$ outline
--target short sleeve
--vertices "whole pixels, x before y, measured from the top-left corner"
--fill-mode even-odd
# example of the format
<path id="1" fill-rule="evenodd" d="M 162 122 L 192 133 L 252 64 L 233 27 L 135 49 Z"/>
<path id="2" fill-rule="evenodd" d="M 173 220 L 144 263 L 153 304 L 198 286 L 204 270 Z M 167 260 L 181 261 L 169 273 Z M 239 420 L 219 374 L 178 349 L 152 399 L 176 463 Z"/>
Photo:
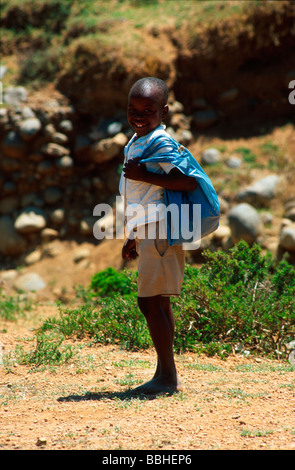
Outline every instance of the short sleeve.
<path id="1" fill-rule="evenodd" d="M 175 169 L 175 167 L 172 163 L 166 162 L 163 162 L 159 163 L 159 164 L 164 171 L 168 174 L 174 167 Z"/>

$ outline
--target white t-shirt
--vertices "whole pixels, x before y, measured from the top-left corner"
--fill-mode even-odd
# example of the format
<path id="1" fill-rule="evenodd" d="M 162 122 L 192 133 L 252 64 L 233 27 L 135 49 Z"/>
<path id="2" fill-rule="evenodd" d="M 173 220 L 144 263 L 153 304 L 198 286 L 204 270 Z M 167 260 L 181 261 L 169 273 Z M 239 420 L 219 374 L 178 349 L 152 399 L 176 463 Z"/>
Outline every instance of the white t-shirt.
<path id="1" fill-rule="evenodd" d="M 119 188 L 121 194 L 126 200 L 126 219 L 127 217 L 126 232 L 127 236 L 137 227 L 150 223 L 163 220 L 166 213 L 163 204 L 164 188 L 148 183 L 125 178 L 122 172 Z M 136 134 L 134 135 L 125 148 L 125 162 L 133 158 L 140 157 L 145 146 L 160 133 L 165 132 L 165 126 L 161 125 L 145 136 L 138 138 Z M 146 164 L 147 171 L 163 174 L 164 172 L 168 174 L 174 167 L 171 163 L 158 163 L 152 162 Z M 161 154 L 166 150 L 168 154 L 173 148 L 168 146 L 161 150 Z"/>

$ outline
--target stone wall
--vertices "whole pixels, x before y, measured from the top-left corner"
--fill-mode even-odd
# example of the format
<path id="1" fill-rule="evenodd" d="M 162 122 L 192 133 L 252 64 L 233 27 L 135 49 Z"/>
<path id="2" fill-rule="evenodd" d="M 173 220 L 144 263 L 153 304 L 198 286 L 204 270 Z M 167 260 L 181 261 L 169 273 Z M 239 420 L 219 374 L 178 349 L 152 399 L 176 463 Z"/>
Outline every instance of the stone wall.
<path id="1" fill-rule="evenodd" d="M 71 238 L 94 241 L 93 225 L 97 218 L 93 216 L 93 208 L 101 202 L 114 203 L 118 190 L 124 147 L 131 135 L 125 114 L 119 113 L 111 119 L 102 117 L 91 121 L 77 115 L 69 102 L 61 95 L 50 97 L 41 106 L 28 100 L 26 90 L 21 87 L 6 89 L 5 104 L 0 110 L 0 251 L 1 263 L 7 266 L 12 262 L 17 263 L 34 252 L 34 248 L 47 241 L 56 238 Z M 212 249 L 227 248 L 242 239 L 249 243 L 262 242 L 268 248 L 264 235 L 264 225 L 270 223 L 272 216 L 266 211 L 272 200 L 281 196 L 279 192 L 284 179 L 271 172 L 230 196 L 231 204 L 219 194 L 222 214 L 221 228 L 202 244 L 201 251 L 205 246 Z M 194 121 L 191 116 L 184 115 L 184 106 L 176 101 L 171 103 L 166 129 L 182 144 L 187 146 L 194 141 L 193 133 Z M 281 231 L 275 242 L 275 248 L 279 255 L 287 251 L 295 260 L 295 200 L 290 200 L 286 206 L 284 216 L 280 221 Z M 237 172 L 243 160 L 235 154 L 224 160 L 217 148 L 203 150 L 200 156 L 202 166 L 222 164 Z M 263 217 L 259 211 L 262 207 L 267 208 Z"/>
<path id="2" fill-rule="evenodd" d="M 61 95 L 57 98 L 50 97 L 42 106 L 30 102 L 25 87 L 12 87 L 5 90 L 4 105 L 0 110 L 0 255 L 3 260 L 9 260 L 21 255 L 48 238 L 82 237 L 93 237 L 93 224 L 97 217 L 93 217 L 93 208 L 99 203 L 104 202 L 113 203 L 118 188 L 124 148 L 131 134 L 124 114 L 120 113 L 112 119 L 98 118 L 90 122 L 82 116 L 78 118 L 71 104 Z M 171 118 L 175 131 L 179 128 L 178 139 L 187 145 L 192 138 L 188 120 L 183 124 L 180 119 L 182 108 L 181 103 L 173 103 L 171 107 Z"/>

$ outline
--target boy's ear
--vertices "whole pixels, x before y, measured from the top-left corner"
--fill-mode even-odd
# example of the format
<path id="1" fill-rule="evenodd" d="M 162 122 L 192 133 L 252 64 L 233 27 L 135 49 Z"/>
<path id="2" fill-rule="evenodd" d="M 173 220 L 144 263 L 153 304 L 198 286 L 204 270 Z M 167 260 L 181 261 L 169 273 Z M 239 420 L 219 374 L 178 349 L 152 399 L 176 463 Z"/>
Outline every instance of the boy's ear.
<path id="1" fill-rule="evenodd" d="M 163 120 L 165 118 L 169 111 L 169 106 L 167 105 L 165 105 L 163 109 L 162 116 Z"/>

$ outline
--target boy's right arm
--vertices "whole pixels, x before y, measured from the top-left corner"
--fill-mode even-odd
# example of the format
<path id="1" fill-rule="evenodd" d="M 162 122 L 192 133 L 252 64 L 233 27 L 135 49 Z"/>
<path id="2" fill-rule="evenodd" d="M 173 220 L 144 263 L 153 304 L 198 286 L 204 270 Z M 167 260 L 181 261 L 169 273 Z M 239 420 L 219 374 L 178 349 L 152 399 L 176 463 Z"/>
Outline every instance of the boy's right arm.
<path id="1" fill-rule="evenodd" d="M 138 255 L 136 251 L 136 244 L 135 239 L 130 239 L 128 238 L 124 243 L 122 250 L 122 258 L 125 260 L 130 260 L 135 259 Z"/>

